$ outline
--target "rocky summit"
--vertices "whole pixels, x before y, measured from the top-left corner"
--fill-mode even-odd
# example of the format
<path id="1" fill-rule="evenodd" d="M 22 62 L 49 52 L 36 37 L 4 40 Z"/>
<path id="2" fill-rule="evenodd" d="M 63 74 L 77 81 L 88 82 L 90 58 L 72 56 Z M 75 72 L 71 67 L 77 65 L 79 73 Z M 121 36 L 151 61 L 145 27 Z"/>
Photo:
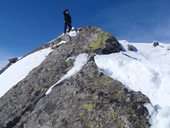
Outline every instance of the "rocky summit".
<path id="1" fill-rule="evenodd" d="M 122 47 L 115 37 L 111 34 L 104 31 L 98 28 L 89 26 L 87 27 L 83 27 L 78 30 L 76 36 L 71 37 L 62 44 L 57 45 L 64 40 L 64 36 L 60 36 L 39 48 L 36 51 L 44 48 L 51 47 L 53 50 L 40 65 L 32 70 L 25 78 L 15 85 L 4 95 L 0 99 L 0 128 L 149 128 L 150 126 L 148 119 L 148 111 L 143 105 L 150 102 L 147 97 L 140 92 L 135 92 L 128 89 L 120 82 L 105 75 L 98 68 L 95 63 L 94 58 L 95 54 L 107 54 L 119 52 L 122 48 Z M 86 64 L 78 72 L 66 79 L 60 82 L 58 82 L 74 65 L 75 57 L 85 52 L 88 56 Z M 50 93 L 46 94 L 47 90 L 55 84 Z"/>

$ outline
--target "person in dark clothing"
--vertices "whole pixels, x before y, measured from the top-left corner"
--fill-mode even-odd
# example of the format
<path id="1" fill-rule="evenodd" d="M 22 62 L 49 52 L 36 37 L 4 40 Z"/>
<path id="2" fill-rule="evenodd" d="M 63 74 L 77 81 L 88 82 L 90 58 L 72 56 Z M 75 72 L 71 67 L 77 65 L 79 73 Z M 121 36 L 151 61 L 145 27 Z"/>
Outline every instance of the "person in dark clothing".
<path id="1" fill-rule="evenodd" d="M 72 23 L 71 17 L 67 8 L 63 13 L 64 15 L 64 33 L 69 32 L 70 32 L 70 31 L 72 28 L 71 22 Z M 67 30 L 68 27 L 68 32 Z"/>

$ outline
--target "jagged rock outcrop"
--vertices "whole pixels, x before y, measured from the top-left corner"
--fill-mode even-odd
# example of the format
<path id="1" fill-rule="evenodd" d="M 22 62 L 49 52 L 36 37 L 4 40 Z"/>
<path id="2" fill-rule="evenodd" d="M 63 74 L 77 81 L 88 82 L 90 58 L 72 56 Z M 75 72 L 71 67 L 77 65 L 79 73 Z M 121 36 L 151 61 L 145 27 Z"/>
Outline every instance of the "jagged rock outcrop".
<path id="1" fill-rule="evenodd" d="M 18 58 L 10 58 L 8 61 L 11 63 L 16 63 L 18 60 Z"/>
<path id="2" fill-rule="evenodd" d="M 137 48 L 131 44 L 127 44 L 128 49 L 129 51 L 133 51 L 137 52 Z"/>
<path id="3" fill-rule="evenodd" d="M 14 63 L 18 61 L 18 58 L 11 58 L 8 60 L 9 62 L 5 67 L 0 70 L 0 74 L 1 74 Z"/>
<path id="4" fill-rule="evenodd" d="M 27 128 L 35 127 L 39 127 L 46 128 L 44 127 L 61 128 L 87 128 L 85 127 L 94 128 L 108 128 L 113 127 L 117 128 L 132 127 L 137 128 L 149 127 L 149 124 L 145 117 L 148 113 L 146 109 L 143 104 L 149 101 L 145 96 L 140 93 L 136 93 L 128 90 L 118 81 L 112 79 L 102 74 L 98 71 L 96 66 L 93 60 L 90 60 L 80 72 L 73 76 L 69 79 L 64 81 L 55 87 L 51 93 L 47 96 L 43 97 L 37 104 L 34 110 L 29 114 L 28 114 L 26 118 L 21 121 L 19 126 L 24 126 Z"/>
<path id="5" fill-rule="evenodd" d="M 96 53 L 99 54 L 108 54 L 118 52 L 122 49 L 120 48 L 122 48 L 120 44 L 117 40 L 112 34 L 108 33 L 105 32 L 100 29 L 95 27 L 90 27 L 90 26 L 88 27 L 82 27 L 79 31 L 81 32 L 74 38 L 72 38 L 70 42 L 76 42 L 74 43 L 73 44 L 69 43 L 71 48 L 70 47 L 70 51 L 72 49 L 75 50 L 75 48 L 77 52 Z M 57 39 L 52 41 L 51 43 L 54 45 L 62 40 L 62 36 L 58 38 Z"/>
<path id="6" fill-rule="evenodd" d="M 159 45 L 159 42 L 157 41 L 153 41 L 153 46 L 155 47 Z"/>
<path id="7" fill-rule="evenodd" d="M 0 128 L 76 128 L 108 128 L 112 127 L 117 128 L 148 128 L 149 124 L 147 118 L 148 114 L 147 110 L 143 105 L 149 101 L 144 95 L 139 92 L 134 92 L 127 89 L 118 81 L 110 78 L 99 72 L 93 60 L 94 53 L 105 54 L 121 51 L 119 42 L 110 34 L 103 32 L 102 30 L 95 27 L 83 27 L 77 36 L 72 38 L 70 41 L 57 47 L 53 51 L 40 66 L 31 71 L 27 77 L 21 81 L 6 93 L 4 96 L 0 98 Z M 82 70 L 68 79 L 63 81 L 53 88 L 51 93 L 49 95 L 45 95 L 46 91 L 73 67 L 73 60 L 66 61 L 70 57 L 79 55 L 81 53 L 89 53 L 89 59 L 86 65 L 82 69 Z M 58 38 L 53 42 L 58 44 Z M 48 48 L 48 45 L 44 46 Z"/>

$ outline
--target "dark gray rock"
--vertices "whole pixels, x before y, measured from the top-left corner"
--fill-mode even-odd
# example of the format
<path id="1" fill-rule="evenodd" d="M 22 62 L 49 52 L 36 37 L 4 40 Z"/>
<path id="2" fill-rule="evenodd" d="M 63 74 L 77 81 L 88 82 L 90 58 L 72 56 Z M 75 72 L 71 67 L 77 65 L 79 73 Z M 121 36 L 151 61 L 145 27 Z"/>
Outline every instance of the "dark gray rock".
<path id="1" fill-rule="evenodd" d="M 107 33 L 100 29 L 95 27 L 91 27 L 90 26 L 86 27 L 82 27 L 79 31 L 78 35 L 76 37 L 72 37 L 68 42 L 67 45 L 68 46 L 76 53 L 84 52 L 91 53 L 104 54 L 108 54 L 118 52 L 121 50 L 121 46 L 120 44 L 114 36 L 109 33 Z M 58 43 L 59 42 L 53 42 L 52 44 L 54 45 Z M 63 36 L 62 36 L 57 40 L 62 39 L 63 41 Z"/>
<path id="2" fill-rule="evenodd" d="M 154 41 L 153 44 L 154 48 L 155 47 L 159 45 L 159 42 L 158 41 Z"/>
<path id="3" fill-rule="evenodd" d="M 11 63 L 16 63 L 18 60 L 18 58 L 11 58 L 7 60 Z"/>
<path id="4" fill-rule="evenodd" d="M 19 123 L 17 127 L 22 126 L 26 128 L 38 127 L 45 128 L 87 128 L 112 128 L 110 127 L 119 128 L 149 128 L 149 124 L 146 118 L 148 115 L 148 111 L 143 105 L 149 101 L 142 93 L 129 91 L 118 81 L 105 76 L 98 71 L 94 61 L 89 61 L 81 71 L 75 75 L 59 84 L 54 88 L 50 94 L 42 98 L 37 104 L 34 110 L 30 113 Z"/>
<path id="5" fill-rule="evenodd" d="M 40 98 L 41 99 L 44 95 L 44 94 L 49 87 L 49 86 L 53 84 L 60 79 L 60 77 L 64 75 L 69 69 L 71 65 L 71 63 L 66 63 L 67 56 L 61 52 L 59 55 L 57 51 L 54 51 L 53 53 L 49 55 L 45 61 L 38 67 L 32 71 L 30 73 L 25 79 L 20 82 L 7 92 L 4 96 L 0 98 L 0 117 L 4 117 L 0 119 L 0 127 L 4 127 L 8 128 L 15 126 L 18 121 L 20 120 L 23 115 L 34 109 L 34 107 Z"/>
<path id="6" fill-rule="evenodd" d="M 128 50 L 131 51 L 137 52 L 137 48 L 131 44 L 126 45 L 128 46 Z"/>
<path id="7" fill-rule="evenodd" d="M 55 48 L 53 52 L 40 65 L 30 72 L 28 76 L 8 91 L 4 96 L 0 98 L 0 128 L 66 128 L 70 128 L 74 127 L 81 128 L 88 127 L 103 128 L 101 127 L 109 128 L 114 126 L 115 128 L 128 127 L 135 128 L 137 127 L 146 128 L 150 126 L 146 117 L 149 114 L 143 104 L 149 102 L 147 98 L 139 92 L 135 92 L 129 91 L 119 82 L 101 74 L 94 63 L 93 57 L 89 57 L 89 61 L 80 72 L 73 76 L 69 79 L 62 82 L 52 90 L 52 91 L 47 97 L 45 94 L 49 87 L 55 83 L 73 67 L 73 60 L 66 61 L 69 57 L 73 57 L 85 52 L 92 56 L 99 50 L 102 53 L 118 52 L 120 49 L 119 44 L 114 37 L 98 28 L 94 27 L 83 27 L 76 37 L 72 37 L 70 41 Z M 50 47 L 50 45 L 45 44 L 45 47 Z M 57 39 L 58 41 L 53 44 L 57 43 L 60 39 Z"/>
<path id="8" fill-rule="evenodd" d="M 80 37 L 82 36 L 86 36 L 88 37 L 90 31 L 93 31 L 94 32 L 92 36 L 90 41 L 88 41 L 89 43 L 88 47 L 88 51 L 93 52 L 99 54 L 108 54 L 118 52 L 121 50 L 121 46 L 119 42 L 117 40 L 112 34 L 108 33 L 105 32 L 100 29 L 92 27 L 88 27 L 82 30 L 82 35 L 81 33 Z M 91 32 L 90 34 L 92 34 Z"/>

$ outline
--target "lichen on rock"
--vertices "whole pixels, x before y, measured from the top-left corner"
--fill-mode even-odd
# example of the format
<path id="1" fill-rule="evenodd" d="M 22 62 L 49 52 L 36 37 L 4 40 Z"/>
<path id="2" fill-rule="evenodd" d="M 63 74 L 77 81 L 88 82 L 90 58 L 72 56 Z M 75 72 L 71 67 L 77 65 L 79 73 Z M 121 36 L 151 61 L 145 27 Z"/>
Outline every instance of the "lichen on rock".
<path id="1" fill-rule="evenodd" d="M 0 99 L 0 127 L 3 128 L 71 128 L 112 128 L 110 127 L 119 128 L 149 128 L 150 125 L 147 118 L 148 112 L 144 105 L 145 103 L 149 103 L 149 99 L 139 92 L 134 92 L 129 90 L 120 82 L 102 74 L 98 69 L 93 58 L 92 53 L 103 54 L 108 54 L 120 51 L 119 43 L 114 36 L 101 30 L 101 29 L 94 27 L 82 27 L 78 35 L 74 37 L 68 42 L 57 47 L 53 51 L 40 66 L 31 71 L 27 77 L 21 81 L 2 97 Z M 78 73 L 63 81 L 53 88 L 49 95 L 45 95 L 45 92 L 55 83 L 61 79 L 73 66 L 73 60 L 68 58 L 74 57 L 82 53 L 86 53 L 90 55 L 88 61 Z M 44 47 L 48 47 L 47 43 Z M 57 43 L 60 41 L 58 38 Z"/>

